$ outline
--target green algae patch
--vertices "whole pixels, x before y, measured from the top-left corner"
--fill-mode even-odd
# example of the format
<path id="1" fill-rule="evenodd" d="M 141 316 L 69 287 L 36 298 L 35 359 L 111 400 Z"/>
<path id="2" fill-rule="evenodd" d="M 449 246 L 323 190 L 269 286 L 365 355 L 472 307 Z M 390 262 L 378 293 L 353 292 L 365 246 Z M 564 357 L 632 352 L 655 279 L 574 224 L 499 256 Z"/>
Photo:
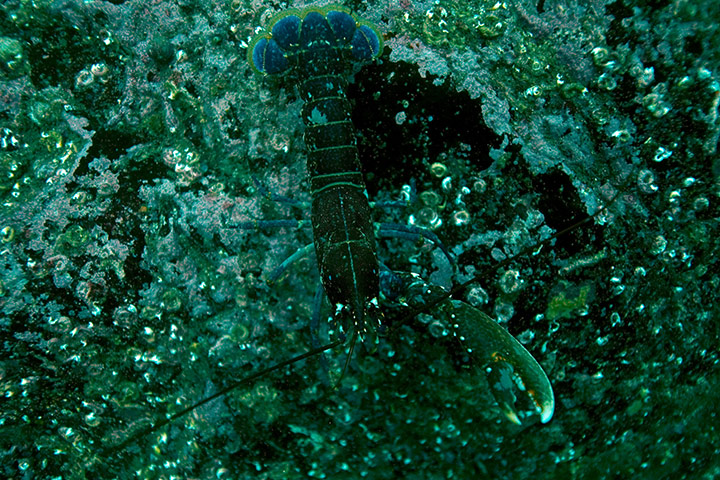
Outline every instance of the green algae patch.
<path id="1" fill-rule="evenodd" d="M 551 291 L 545 316 L 549 320 L 556 320 L 562 318 L 568 318 L 575 315 L 582 315 L 586 314 L 588 305 L 594 296 L 592 285 L 588 284 L 580 285 L 575 285 L 569 282 L 562 281 Z"/>

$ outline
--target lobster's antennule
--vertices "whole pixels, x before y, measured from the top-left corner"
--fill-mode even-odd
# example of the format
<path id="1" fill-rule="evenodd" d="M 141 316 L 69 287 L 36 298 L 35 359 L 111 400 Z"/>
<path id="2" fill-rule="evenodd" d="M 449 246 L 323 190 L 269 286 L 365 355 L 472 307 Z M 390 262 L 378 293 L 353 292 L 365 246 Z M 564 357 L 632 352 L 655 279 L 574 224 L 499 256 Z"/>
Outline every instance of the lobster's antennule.
<path id="1" fill-rule="evenodd" d="M 353 354 L 358 335 L 357 331 L 353 331 L 348 353 L 342 370 L 340 376 L 336 381 L 333 387 L 335 389 L 337 389 L 341 383 L 342 379 L 343 379 Z"/>

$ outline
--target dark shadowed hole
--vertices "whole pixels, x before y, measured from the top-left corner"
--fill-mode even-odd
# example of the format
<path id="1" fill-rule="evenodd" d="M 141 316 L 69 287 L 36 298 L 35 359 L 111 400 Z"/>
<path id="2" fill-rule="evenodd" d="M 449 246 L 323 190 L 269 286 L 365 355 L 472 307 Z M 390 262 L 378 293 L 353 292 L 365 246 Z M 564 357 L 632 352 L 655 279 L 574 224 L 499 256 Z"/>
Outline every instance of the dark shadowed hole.
<path id="1" fill-rule="evenodd" d="M 359 152 L 371 198 L 379 189 L 390 188 L 396 190 L 413 179 L 426 176 L 430 164 L 436 161 L 439 154 L 464 144 L 470 147 L 470 156 L 477 171 L 487 168 L 492 162 L 488 155 L 491 146 L 499 144 L 499 138 L 484 124 L 480 100 L 472 100 L 466 92 L 456 92 L 449 79 L 439 85 L 434 84 L 434 77 L 422 78 L 417 71 L 417 66 L 401 62 L 393 63 L 386 60 L 381 63 L 366 66 L 356 75 L 354 83 L 350 85 L 348 95 L 354 103 L 352 117 L 358 133 Z"/>
<path id="2" fill-rule="evenodd" d="M 563 172 L 554 170 L 545 174 L 533 178 L 533 191 L 538 192 L 538 208 L 545 216 L 545 223 L 556 231 L 563 230 L 584 219 L 588 216 L 585 206 L 580 200 L 578 192 L 572 184 L 570 178 Z M 590 245 L 594 245 L 596 249 L 602 248 L 602 229 L 597 227 L 593 224 L 586 224 L 561 237 L 556 240 L 556 247 L 565 249 L 569 254 L 574 254 L 584 250 Z"/>

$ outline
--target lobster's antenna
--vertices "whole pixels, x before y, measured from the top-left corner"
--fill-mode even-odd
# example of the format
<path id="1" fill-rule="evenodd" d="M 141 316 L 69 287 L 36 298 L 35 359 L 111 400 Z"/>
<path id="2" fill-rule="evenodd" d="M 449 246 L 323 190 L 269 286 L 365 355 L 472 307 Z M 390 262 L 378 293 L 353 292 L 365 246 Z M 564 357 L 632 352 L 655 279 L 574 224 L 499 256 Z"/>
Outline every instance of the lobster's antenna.
<path id="1" fill-rule="evenodd" d="M 226 394 L 240 386 L 272 372 L 282 368 L 336 347 L 344 342 L 344 340 L 337 340 L 327 344 L 308 351 L 304 353 L 256 372 L 230 384 L 223 389 L 157 422 L 132 435 L 119 444 L 114 446 L 108 447 L 102 450 L 101 456 L 105 457 L 115 452 L 123 450 L 129 445 L 140 438 L 145 436 L 169 424 L 193 410 L 204 405 L 213 400 Z"/>
<path id="2" fill-rule="evenodd" d="M 572 231 L 593 220 L 611 207 L 622 193 L 623 193 L 633 177 L 631 172 L 612 197 L 605 206 L 600 206 L 597 211 L 590 215 L 557 232 L 548 238 L 525 248 L 515 255 L 506 258 L 500 262 L 484 268 L 476 272 L 467 280 L 454 286 L 443 295 L 431 299 L 419 307 L 414 308 L 400 319 L 398 324 L 402 324 L 409 319 L 428 311 L 439 304 L 463 291 L 467 287 L 494 271 L 501 269 L 517 259 L 529 256 L 532 252 L 549 244 L 556 239 Z"/>
<path id="3" fill-rule="evenodd" d="M 338 388 L 345 374 L 351 359 L 355 346 L 357 338 L 357 333 L 358 332 L 354 331 L 349 348 L 349 351 L 339 378 L 337 380 L 333 388 L 336 389 Z"/>

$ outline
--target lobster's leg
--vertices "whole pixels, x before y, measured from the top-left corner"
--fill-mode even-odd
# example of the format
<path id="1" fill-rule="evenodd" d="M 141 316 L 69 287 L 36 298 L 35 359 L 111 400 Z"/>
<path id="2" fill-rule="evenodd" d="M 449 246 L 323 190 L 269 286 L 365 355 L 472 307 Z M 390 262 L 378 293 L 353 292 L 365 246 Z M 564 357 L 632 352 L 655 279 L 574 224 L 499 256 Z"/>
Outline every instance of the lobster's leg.
<path id="1" fill-rule="evenodd" d="M 321 346 L 320 338 L 326 338 L 322 335 L 327 333 L 327 322 L 321 322 L 322 303 L 324 299 L 324 290 L 321 284 L 318 284 L 313 301 L 312 315 L 310 320 L 311 342 L 312 349 L 315 349 Z M 321 381 L 326 385 L 330 385 L 330 379 L 328 373 L 329 369 L 327 360 L 324 354 L 320 354 L 319 362 L 321 366 L 320 371 L 322 376 Z"/>
<path id="2" fill-rule="evenodd" d="M 298 229 L 305 226 L 306 222 L 302 220 L 284 219 L 286 220 L 253 220 L 237 223 L 232 226 L 244 230 L 264 230 L 285 228 Z"/>
<path id="3" fill-rule="evenodd" d="M 309 244 L 302 247 L 294 253 L 283 261 L 280 265 L 267 275 L 266 280 L 268 285 L 272 285 L 287 269 L 290 265 L 299 259 L 304 257 L 314 250 L 314 244 Z"/>
<path id="4" fill-rule="evenodd" d="M 434 232 L 427 229 L 415 226 L 392 223 L 380 223 L 376 230 L 376 236 L 383 238 L 402 238 L 417 242 L 420 238 L 424 238 L 440 249 L 451 264 L 454 265 L 455 263 L 454 259 L 450 253 Z"/>
<path id="5" fill-rule="evenodd" d="M 277 194 L 270 192 L 260 181 L 257 177 L 253 175 L 252 179 L 257 189 L 259 194 L 273 201 L 278 203 L 282 203 L 301 208 L 303 211 L 307 211 L 310 205 L 308 203 L 300 201 L 291 197 Z"/>

